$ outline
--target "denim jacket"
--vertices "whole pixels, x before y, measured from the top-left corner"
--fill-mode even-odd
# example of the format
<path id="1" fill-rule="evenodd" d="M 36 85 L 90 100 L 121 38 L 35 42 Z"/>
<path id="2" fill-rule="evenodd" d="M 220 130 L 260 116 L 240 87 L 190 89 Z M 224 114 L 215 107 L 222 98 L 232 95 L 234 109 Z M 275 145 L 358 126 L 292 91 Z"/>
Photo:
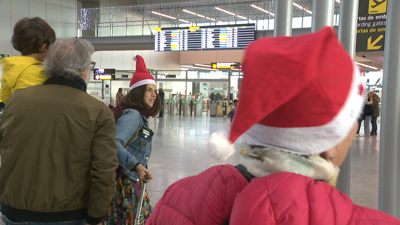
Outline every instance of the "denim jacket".
<path id="1" fill-rule="evenodd" d="M 125 150 L 124 146 L 134 135 L 139 125 L 141 118 L 142 122 L 141 128 L 145 127 L 148 128 L 148 122 L 147 118 L 143 116 L 137 111 L 133 109 L 128 109 L 122 113 L 121 117 L 117 120 L 117 124 L 116 141 L 118 147 L 118 151 L 117 156 L 121 167 L 121 171 L 134 181 L 138 182 L 139 180 L 137 172 L 131 171 L 135 165 L 139 162 L 142 166 L 146 167 L 148 161 L 150 157 L 152 149 L 152 145 L 153 131 L 149 136 L 147 132 L 139 132 L 137 139 L 133 142 Z"/>

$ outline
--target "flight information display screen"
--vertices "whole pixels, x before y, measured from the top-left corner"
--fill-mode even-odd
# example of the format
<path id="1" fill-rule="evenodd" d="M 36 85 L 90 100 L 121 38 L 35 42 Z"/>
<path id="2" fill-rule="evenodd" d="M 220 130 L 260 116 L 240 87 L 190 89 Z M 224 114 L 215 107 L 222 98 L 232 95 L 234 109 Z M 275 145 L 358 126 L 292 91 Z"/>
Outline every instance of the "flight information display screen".
<path id="1" fill-rule="evenodd" d="M 255 40 L 255 24 L 245 24 L 247 25 L 221 26 L 195 27 L 181 28 L 156 28 L 155 37 L 155 51 L 194 51 L 211 50 L 234 49 L 245 49 L 249 44 Z"/>

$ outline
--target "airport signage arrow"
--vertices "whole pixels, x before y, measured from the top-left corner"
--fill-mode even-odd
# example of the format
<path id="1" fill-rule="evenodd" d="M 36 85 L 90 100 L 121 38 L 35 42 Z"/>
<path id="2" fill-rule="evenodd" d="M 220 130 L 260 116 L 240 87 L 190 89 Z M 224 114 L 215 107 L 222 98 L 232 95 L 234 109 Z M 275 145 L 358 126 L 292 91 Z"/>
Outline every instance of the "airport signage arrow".
<path id="1" fill-rule="evenodd" d="M 387 0 L 359 0 L 359 9 L 357 27 L 357 35 L 356 52 L 382 51 L 384 51 L 384 39 L 386 28 L 386 22 L 387 14 L 386 16 L 387 8 Z"/>
<path id="2" fill-rule="evenodd" d="M 368 50 L 378 50 L 383 47 L 381 46 L 383 45 L 377 46 L 376 45 L 381 39 L 383 39 L 384 35 L 380 35 L 376 40 L 372 42 L 372 36 L 368 38 L 367 49 Z"/>

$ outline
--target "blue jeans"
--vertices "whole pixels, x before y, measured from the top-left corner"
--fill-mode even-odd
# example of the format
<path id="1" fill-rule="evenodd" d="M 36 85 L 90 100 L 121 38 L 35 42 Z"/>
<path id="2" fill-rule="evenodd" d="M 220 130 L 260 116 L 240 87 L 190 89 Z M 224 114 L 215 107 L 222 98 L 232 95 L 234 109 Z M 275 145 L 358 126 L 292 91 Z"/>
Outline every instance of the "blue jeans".
<path id="1" fill-rule="evenodd" d="M 231 110 L 227 116 L 230 116 L 230 120 L 232 123 L 234 115 L 235 114 L 235 110 Z"/>
<path id="2" fill-rule="evenodd" d="M 372 117 L 371 121 L 372 127 L 372 132 L 377 133 L 377 117 L 373 116 Z"/>
<path id="3" fill-rule="evenodd" d="M 37 222 L 23 221 L 11 219 L 10 218 L 6 218 L 6 225 L 84 225 L 86 224 L 86 220 L 71 221 L 55 222 L 45 222 L 47 223 Z"/>
<path id="4" fill-rule="evenodd" d="M 371 117 L 372 116 L 365 116 L 364 125 L 364 134 L 367 136 L 369 136 L 371 131 L 370 127 Z"/>

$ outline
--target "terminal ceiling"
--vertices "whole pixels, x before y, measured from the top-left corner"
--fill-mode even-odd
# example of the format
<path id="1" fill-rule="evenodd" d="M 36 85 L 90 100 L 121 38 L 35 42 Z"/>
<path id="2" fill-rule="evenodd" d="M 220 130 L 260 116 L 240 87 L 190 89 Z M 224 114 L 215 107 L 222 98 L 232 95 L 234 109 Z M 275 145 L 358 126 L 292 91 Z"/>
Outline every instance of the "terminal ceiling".
<path id="1" fill-rule="evenodd" d="M 159 25 L 161 20 L 164 27 L 168 26 L 173 27 L 177 26 L 185 21 L 196 24 L 201 23 L 208 23 L 216 26 L 218 21 L 223 22 L 232 22 L 232 21 L 253 23 L 251 21 L 273 19 L 275 11 L 275 2 L 278 0 L 238 0 L 234 1 L 228 0 L 204 0 L 200 1 L 180 0 L 88 0 L 77 0 L 81 2 L 97 2 L 100 7 L 110 7 L 111 14 L 122 10 L 125 18 L 127 10 L 129 15 L 139 15 L 146 18 L 149 24 L 155 26 Z M 361 62 L 379 69 L 383 69 L 383 51 L 367 53 L 366 52 L 356 53 L 356 61 Z M 302 7 L 302 10 L 297 6 L 293 6 L 293 17 L 307 17 L 312 16 L 312 4 L 313 0 L 294 0 L 293 2 Z M 340 5 L 339 0 L 336 0 L 335 5 L 334 13 L 339 15 Z M 171 19 L 151 12 L 155 12 L 176 18 L 177 19 Z M 216 7 L 237 15 L 235 16 L 230 14 L 216 9 Z M 254 5 L 265 10 L 264 12 L 254 7 Z M 118 20 L 118 16 L 114 16 L 114 20 Z M 127 20 L 124 18 L 120 18 L 121 21 Z M 182 10 L 186 10 L 193 13 L 186 12 Z"/>

